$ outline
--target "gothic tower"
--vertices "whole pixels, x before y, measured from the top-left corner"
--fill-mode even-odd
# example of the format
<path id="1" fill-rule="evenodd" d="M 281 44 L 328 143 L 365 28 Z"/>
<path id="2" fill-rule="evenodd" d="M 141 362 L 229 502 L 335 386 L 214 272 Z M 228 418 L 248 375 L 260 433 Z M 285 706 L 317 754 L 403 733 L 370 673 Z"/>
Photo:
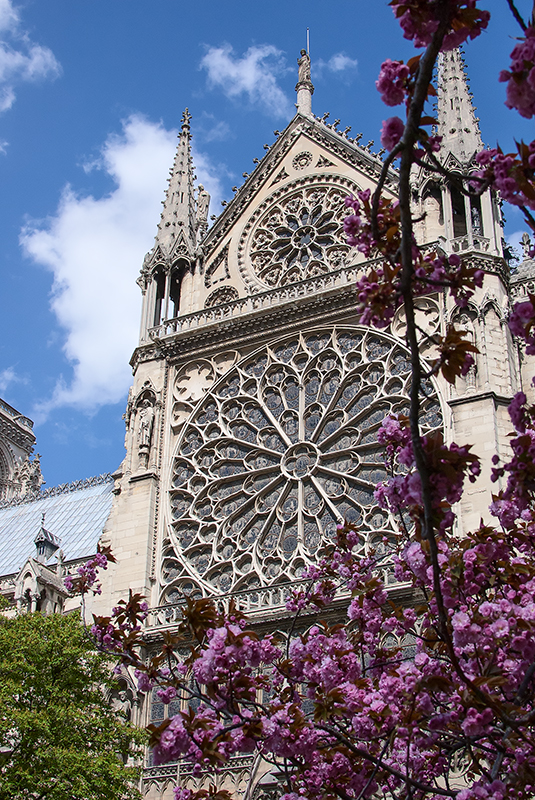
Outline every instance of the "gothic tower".
<path id="1" fill-rule="evenodd" d="M 115 501 L 106 532 L 118 562 L 106 575 L 100 609 L 104 613 L 131 589 L 145 594 L 152 609 L 149 620 L 155 634 L 172 624 L 183 595 L 235 597 L 244 610 L 268 622 L 283 616 L 285 587 L 295 582 L 333 536 L 337 522 L 348 519 L 361 529 L 364 548 L 393 533 L 397 523 L 375 504 L 373 492 L 384 473 L 376 432 L 385 413 L 406 410 L 409 375 L 403 309 L 398 310 L 389 328 L 381 332 L 360 326 L 355 315 L 355 284 L 364 267 L 364 256 L 348 246 L 343 231 L 344 197 L 359 190 L 374 189 L 382 167 L 381 157 L 313 113 L 310 58 L 301 52 L 297 87 L 297 113 L 209 229 L 207 224 L 209 197 L 202 187 L 194 191 L 189 114 L 185 113 L 154 246 L 144 261 L 139 283 L 144 296 L 140 340 L 131 360 L 134 378 L 126 413 L 126 458 L 115 476 Z M 447 438 L 471 442 L 484 461 L 484 478 L 475 484 L 463 507 L 463 524 L 477 524 L 488 503 L 489 456 L 504 449 L 509 428 L 505 406 L 523 381 L 518 354 L 505 323 L 509 302 L 509 277 L 502 253 L 502 224 L 496 199 L 489 191 L 476 201 L 462 193 L 481 139 L 460 53 L 444 54 L 439 67 L 438 130 L 443 137 L 442 159 L 455 176 L 450 182 L 421 171 L 415 173 L 413 199 L 419 239 L 446 253 L 457 253 L 485 271 L 485 283 L 466 310 L 456 308 L 439 293 L 419 299 L 420 324 L 428 333 L 443 332 L 449 320 L 461 322 L 480 350 L 474 369 L 453 388 L 438 380 L 430 383 L 424 423 L 431 429 L 442 425 Z M 160 797 L 172 775 L 161 768 L 147 769 L 147 796 Z M 383 191 L 395 199 L 398 173 L 391 168 Z M 156 703 L 149 713 L 163 719 L 163 705 Z M 245 765 L 235 781 L 246 780 L 251 765 Z M 424 355 L 432 354 L 428 341 L 422 340 Z"/>

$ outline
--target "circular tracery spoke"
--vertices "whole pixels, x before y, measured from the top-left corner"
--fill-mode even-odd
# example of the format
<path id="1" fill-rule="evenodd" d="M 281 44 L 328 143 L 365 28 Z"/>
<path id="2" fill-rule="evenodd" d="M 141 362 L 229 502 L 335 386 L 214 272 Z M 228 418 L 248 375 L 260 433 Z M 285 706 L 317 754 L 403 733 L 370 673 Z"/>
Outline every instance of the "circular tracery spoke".
<path id="1" fill-rule="evenodd" d="M 335 536 L 336 524 L 346 519 L 360 528 L 364 548 L 373 533 L 374 542 L 392 534 L 395 524 L 375 503 L 373 491 L 386 476 L 376 430 L 386 413 L 406 410 L 410 369 L 406 351 L 392 337 L 358 328 L 335 329 L 319 329 L 300 336 L 292 336 L 265 347 L 236 365 L 207 393 L 186 423 L 179 441 L 169 483 L 169 535 L 162 561 L 163 601 L 172 601 L 178 591 L 227 592 L 296 579 Z M 431 385 L 430 396 L 423 409 L 423 423 L 432 428 L 442 425 L 441 410 Z"/>

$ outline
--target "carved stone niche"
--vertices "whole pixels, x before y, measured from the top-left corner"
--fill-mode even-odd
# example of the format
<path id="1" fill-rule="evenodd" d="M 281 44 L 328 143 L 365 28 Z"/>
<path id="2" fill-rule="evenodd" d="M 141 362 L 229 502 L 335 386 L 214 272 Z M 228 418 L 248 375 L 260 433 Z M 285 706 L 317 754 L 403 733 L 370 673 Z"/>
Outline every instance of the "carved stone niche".
<path id="1" fill-rule="evenodd" d="M 109 703 L 112 709 L 126 721 L 131 721 L 133 713 L 133 707 L 137 704 L 138 700 L 135 696 L 133 690 L 124 678 L 120 678 L 117 687 L 110 693 Z"/>
<path id="2" fill-rule="evenodd" d="M 155 419 L 159 405 L 156 394 L 150 382 L 146 381 L 133 404 L 133 409 L 130 418 L 130 427 L 133 440 L 134 465 L 137 472 L 143 472 L 149 469 L 153 447 L 155 424 Z"/>
<path id="3" fill-rule="evenodd" d="M 469 306 L 457 313 L 453 321 L 457 329 L 463 332 L 464 338 L 477 346 L 477 337 L 476 333 L 477 325 L 477 312 L 473 307 Z M 475 393 L 477 388 L 478 374 L 478 369 L 477 364 L 478 358 L 477 354 L 473 354 L 474 362 L 465 376 L 458 377 L 454 386 L 449 387 L 451 396 L 461 396 Z"/>

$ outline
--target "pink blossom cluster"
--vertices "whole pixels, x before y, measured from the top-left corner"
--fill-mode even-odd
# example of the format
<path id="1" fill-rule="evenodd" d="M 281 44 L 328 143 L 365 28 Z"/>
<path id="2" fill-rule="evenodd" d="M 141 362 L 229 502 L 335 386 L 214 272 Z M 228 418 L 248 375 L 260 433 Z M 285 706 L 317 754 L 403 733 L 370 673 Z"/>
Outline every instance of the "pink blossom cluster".
<path id="1" fill-rule="evenodd" d="M 415 296 L 428 293 L 432 287 L 444 286 L 449 288 L 454 299 L 459 307 L 466 307 L 476 287 L 481 288 L 483 284 L 484 273 L 481 269 L 467 268 L 460 257 L 455 252 L 446 257 L 431 253 L 422 256 L 419 250 L 415 248 L 415 274 L 414 292 Z"/>
<path id="2" fill-rule="evenodd" d="M 386 150 L 391 151 L 400 141 L 404 132 L 405 124 L 398 116 L 388 118 L 388 119 L 383 122 L 380 139 L 382 145 Z"/>
<path id="3" fill-rule="evenodd" d="M 535 27 L 527 27 L 524 38 L 516 45 L 511 53 L 511 65 L 510 70 L 501 70 L 499 77 L 500 82 L 507 82 L 507 93 L 506 106 L 511 109 L 516 108 L 521 116 L 530 119 L 535 115 Z"/>
<path id="4" fill-rule="evenodd" d="M 155 763 L 185 758 L 193 762 L 195 775 L 205 768 L 217 772 L 236 754 L 256 753 L 279 765 L 292 764 L 286 775 L 288 800 L 334 800 L 340 796 L 373 798 L 380 792 L 392 797 L 413 787 L 434 798 L 449 776 L 452 741 L 473 757 L 472 765 L 500 758 L 498 776 L 478 770 L 448 796 L 463 800 L 516 798 L 535 767 L 535 745 L 531 744 L 535 715 L 533 664 L 535 660 L 535 538 L 512 537 L 485 527 L 460 539 L 445 531 L 437 544 L 445 628 L 438 626 L 438 598 L 429 543 L 418 534 L 401 536 L 390 555 L 397 580 L 412 586 L 428 603 L 405 607 L 398 605 L 376 569 L 386 558 L 366 549 L 362 535 L 347 525 L 338 527 L 338 543 L 308 573 L 312 590 L 294 594 L 298 614 L 312 613 L 314 622 L 280 639 L 248 630 L 246 620 L 232 607 L 227 615 L 218 613 L 210 600 L 188 601 L 177 638 L 167 637 L 163 653 L 144 663 L 136 642 L 140 599 L 116 607 L 117 635 L 136 668 L 140 691 L 149 692 L 156 686 L 160 701 L 187 700 L 192 691 L 200 702 L 195 709 L 185 707 L 152 729 Z M 430 465 L 435 509 L 459 499 L 460 483 L 456 473 L 478 473 L 465 448 L 446 447 L 430 437 L 424 449 Z M 385 420 L 378 435 L 390 461 L 395 459 L 412 469 L 412 444 L 405 419 L 390 417 Z M 345 610 L 347 625 L 317 621 L 318 595 L 324 604 Z M 179 789 L 177 800 L 204 800 L 206 793 Z M 176 650 L 185 641 L 191 644 L 191 655 L 183 661 Z M 406 637 L 412 641 L 412 653 L 405 652 Z M 267 688 L 269 699 L 259 699 Z"/>
<path id="5" fill-rule="evenodd" d="M 484 275 L 483 270 L 466 266 L 457 254 L 442 256 L 433 252 L 423 255 L 417 246 L 413 245 L 414 272 L 413 285 L 413 296 L 420 296 L 444 287 L 449 289 L 458 306 L 466 307 L 476 287 L 482 287 Z M 400 265 L 393 267 L 386 261 L 380 266 L 374 266 L 359 278 L 356 285 L 360 323 L 383 329 L 388 326 L 402 301 L 400 282 Z M 346 197 L 346 206 L 352 208 L 356 213 L 345 218 L 344 227 L 349 243 L 368 256 L 376 247 L 390 256 L 399 243 L 398 230 L 398 205 L 394 204 L 382 206 L 376 220 L 382 229 L 389 225 L 390 235 L 387 241 L 380 244 L 373 239 L 372 228 L 369 218 L 371 214 L 368 191 L 358 193 L 358 198 Z M 464 375 L 473 362 L 471 357 L 467 357 L 464 369 Z"/>
<path id="6" fill-rule="evenodd" d="M 517 520 L 523 520 L 535 532 L 535 516 L 533 512 L 535 497 L 535 408 L 527 405 L 526 395 L 520 391 L 514 397 L 509 408 L 509 414 L 517 435 L 512 438 L 510 443 L 513 456 L 510 461 L 500 467 L 494 467 L 491 477 L 493 481 L 497 481 L 507 475 L 507 484 L 492 501 L 491 511 L 500 521 L 503 527 L 507 529 L 514 527 Z M 497 465 L 500 459 L 495 455 L 492 461 Z"/>
<path id="7" fill-rule="evenodd" d="M 140 594 L 136 594 L 131 591 L 128 602 L 121 600 L 113 609 L 110 617 L 95 616 L 91 632 L 100 649 L 122 654 L 124 664 L 130 664 L 127 652 L 128 648 L 139 643 L 142 625 L 148 615 L 148 604 Z M 124 636 L 128 637 L 128 643 L 125 648 Z"/>
<path id="8" fill-rule="evenodd" d="M 355 247 L 367 257 L 378 247 L 379 243 L 374 240 L 370 219 L 372 210 L 370 202 L 371 192 L 367 190 L 357 192 L 357 196 L 349 196 L 345 198 L 345 206 L 355 212 L 344 218 L 344 231 L 350 246 Z M 381 198 L 376 219 L 378 230 L 380 234 L 384 232 L 390 227 L 398 224 L 398 202 Z M 393 249 L 393 244 L 389 244 L 389 249 Z"/>
<path id="9" fill-rule="evenodd" d="M 406 509 L 417 523 L 421 513 L 422 501 L 422 486 L 420 474 L 416 468 L 411 434 L 407 418 L 400 418 L 390 415 L 382 421 L 378 434 L 378 441 L 385 446 L 386 462 L 392 477 L 378 485 L 374 493 L 375 498 L 380 506 L 395 513 Z M 454 518 L 451 506 L 459 500 L 462 494 L 465 477 L 473 483 L 480 473 L 480 464 L 478 458 L 471 454 L 469 445 L 461 447 L 454 443 L 448 446 L 444 444 L 441 433 L 435 433 L 422 437 L 421 446 L 426 459 L 431 497 L 439 529 L 445 531 L 453 526 Z"/>
<path id="10" fill-rule="evenodd" d="M 256 669 L 262 664 L 270 664 L 280 654 L 269 636 L 261 640 L 243 631 L 239 625 L 227 623 L 216 629 L 208 629 L 207 634 L 207 645 L 200 652 L 198 657 L 193 664 L 193 674 L 198 683 L 206 685 L 220 683 L 226 679 L 238 665 L 244 674 L 250 674 L 250 670 Z"/>
<path id="11" fill-rule="evenodd" d="M 403 30 L 405 38 L 414 41 L 415 47 L 427 47 L 431 42 L 439 26 L 440 16 L 443 11 L 444 5 L 436 1 L 422 0 L 392 0 L 390 2 Z M 451 28 L 445 37 L 442 44 L 442 50 L 452 50 L 460 45 L 469 38 L 474 39 L 487 27 L 490 17 L 489 12 L 476 8 L 476 0 L 451 0 L 449 11 Z"/>
<path id="12" fill-rule="evenodd" d="M 68 574 L 64 579 L 65 588 L 70 592 L 76 591 L 83 593 L 90 591 L 95 595 L 101 594 L 101 585 L 98 579 L 98 572 L 100 569 L 107 570 L 108 559 L 105 553 L 99 551 L 94 557 L 77 568 L 77 577 Z"/>
<path id="13" fill-rule="evenodd" d="M 514 205 L 535 209 L 535 188 L 533 183 L 535 172 L 535 140 L 528 145 L 519 144 L 519 156 L 512 154 L 504 154 L 500 149 L 496 148 L 481 151 L 476 156 L 476 161 L 484 168 L 473 173 L 472 180 L 473 187 L 477 190 L 488 185 L 492 186 L 499 191 L 504 200 Z"/>
<path id="14" fill-rule="evenodd" d="M 402 103 L 406 99 L 407 91 L 407 83 L 410 76 L 410 70 L 408 66 L 401 61 L 394 61 L 387 59 L 381 66 L 380 72 L 376 84 L 376 88 L 380 92 L 382 101 L 389 106 L 394 106 Z"/>
<path id="15" fill-rule="evenodd" d="M 508 324 L 512 333 L 522 339 L 526 344 L 526 353 L 530 355 L 535 355 L 535 297 L 530 295 L 528 300 L 516 303 L 509 317 Z"/>

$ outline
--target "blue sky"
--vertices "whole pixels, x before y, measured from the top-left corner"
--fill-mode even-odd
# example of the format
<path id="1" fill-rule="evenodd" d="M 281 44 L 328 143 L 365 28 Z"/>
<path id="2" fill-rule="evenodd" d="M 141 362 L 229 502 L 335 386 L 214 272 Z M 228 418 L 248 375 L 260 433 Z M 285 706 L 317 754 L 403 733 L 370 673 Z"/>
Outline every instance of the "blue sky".
<path id="1" fill-rule="evenodd" d="M 382 60 L 413 55 L 384 0 L 339 0 L 335 5 L 314 0 L 304 3 L 273 0 L 269 3 L 235 1 L 194 3 L 175 0 L 0 0 L 0 261 L 2 296 L 0 320 L 0 396 L 36 421 L 37 447 L 48 486 L 116 469 L 123 457 L 123 414 L 130 377 L 128 361 L 137 339 L 140 294 L 135 282 L 144 255 L 152 246 L 182 110 L 190 108 L 197 175 L 212 194 L 211 213 L 218 213 L 255 158 L 263 155 L 263 144 L 274 141 L 273 129 L 283 129 L 294 113 L 296 60 L 310 27 L 314 112 L 341 119 L 341 125 L 378 142 L 381 120 L 394 113 L 382 105 L 374 85 Z M 504 87 L 496 82 L 499 69 L 507 67 L 517 31 L 503 0 L 482 3 L 493 15 L 489 30 L 465 50 L 484 141 L 509 149 L 514 138 L 533 139 L 532 125 L 504 107 Z M 508 210 L 508 233 L 518 235 L 523 228 L 519 213 Z M 519 5 L 527 14 L 531 1 L 520 0 Z"/>

